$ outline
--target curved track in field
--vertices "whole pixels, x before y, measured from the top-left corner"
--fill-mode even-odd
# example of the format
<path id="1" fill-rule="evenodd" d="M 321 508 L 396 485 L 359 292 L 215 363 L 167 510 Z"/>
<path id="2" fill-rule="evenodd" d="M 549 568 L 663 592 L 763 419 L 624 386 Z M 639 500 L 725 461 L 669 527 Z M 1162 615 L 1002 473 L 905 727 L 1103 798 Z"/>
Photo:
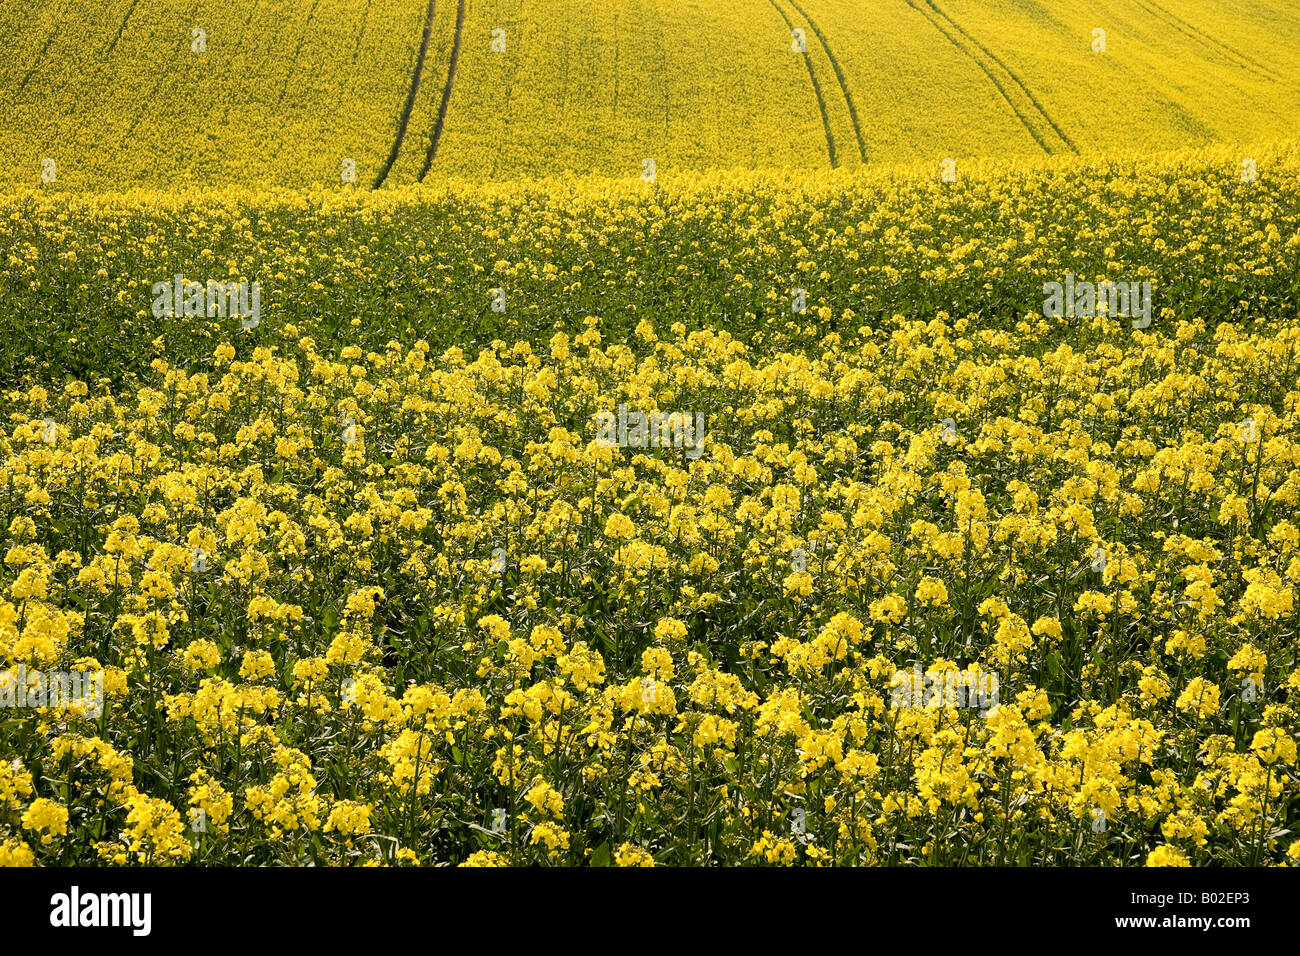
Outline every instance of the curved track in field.
<path id="1" fill-rule="evenodd" d="M 377 174 L 372 188 L 377 189 L 381 187 L 396 161 L 404 139 L 419 87 L 433 27 L 436 0 L 429 0 L 423 30 L 421 44 L 413 70 L 411 82 L 403 108 L 399 117 L 398 126 L 392 147 L 384 163 Z"/>
<path id="2" fill-rule="evenodd" d="M 439 109 L 422 170 L 417 179 L 422 182 L 430 170 L 435 158 L 442 138 L 458 65 L 466 8 L 466 0 L 459 0 L 454 36 L 447 77 Z"/>
<path id="3" fill-rule="evenodd" d="M 934 0 L 925 0 L 929 7 L 945 19 L 986 57 L 1003 70 L 1013 83 L 1024 95 L 1040 116 L 1071 151 L 1077 154 L 1079 149 L 1050 115 L 1022 80 L 995 54 L 968 32 L 948 14 L 937 6 Z"/>
<path id="4" fill-rule="evenodd" d="M 820 43 L 830 62 L 845 101 L 861 159 L 864 164 L 868 161 L 859 119 L 846 77 L 823 32 L 807 12 L 794 0 L 790 0 L 791 5 L 806 21 Z"/>
<path id="5" fill-rule="evenodd" d="M 1168 22 L 1180 33 L 1205 48 L 1216 51 L 1225 56 L 1239 68 L 1245 69 L 1265 78 L 1276 80 L 1278 76 L 1266 66 L 1194 26 L 1172 12 L 1149 0 L 1134 0 L 1138 5 L 1153 15 L 1164 18 Z"/>
<path id="6" fill-rule="evenodd" d="M 1032 122 L 1027 114 L 1032 109 L 1018 105 L 1010 92 L 1006 83 L 998 78 L 988 60 L 997 60 L 976 42 L 964 43 L 958 34 L 970 40 L 969 35 L 929 0 L 906 0 L 908 6 L 921 15 L 958 50 L 972 61 L 983 72 L 1012 111 L 1026 131 L 1045 153 L 1050 155 L 1055 152 L 1049 144 L 1049 135 L 1039 128 L 1039 124 Z M 1060 134 L 1063 142 L 1073 150 L 1072 145 Z M 1048 124 L 1055 130 L 1055 124 L 1048 119 Z M 1012 75 L 1012 83 L 1019 83 Z M 983 51 L 983 57 L 977 51 Z"/>
<path id="7" fill-rule="evenodd" d="M 54 40 L 59 34 L 59 30 L 56 28 L 51 30 L 45 41 L 32 66 L 27 72 L 19 84 L 16 91 L 15 96 L 24 92 L 31 79 L 39 69 L 44 62 L 45 56 Z"/>
<path id="8" fill-rule="evenodd" d="M 832 168 L 836 168 L 839 164 L 836 144 L 823 92 L 820 83 L 814 70 L 809 52 L 805 49 L 801 54 L 808 73 L 816 100 L 820 111 L 830 164 Z M 781 17 L 792 36 L 795 26 L 791 19 L 775 0 L 768 0 Z"/>
<path id="9" fill-rule="evenodd" d="M 127 25 L 140 0 L 133 0 L 106 51 L 103 58 L 107 59 L 114 51 L 122 36 Z"/>

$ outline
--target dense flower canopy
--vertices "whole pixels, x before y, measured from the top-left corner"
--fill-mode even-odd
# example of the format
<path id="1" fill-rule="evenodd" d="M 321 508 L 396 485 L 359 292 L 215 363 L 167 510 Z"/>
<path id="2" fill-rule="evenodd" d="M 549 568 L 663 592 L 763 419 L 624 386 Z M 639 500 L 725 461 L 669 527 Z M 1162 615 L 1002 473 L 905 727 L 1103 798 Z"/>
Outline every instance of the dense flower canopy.
<path id="1" fill-rule="evenodd" d="M 1188 321 L 1140 332 L 1097 318 L 1090 350 L 943 316 L 821 341 L 815 355 L 750 346 L 729 334 L 640 324 L 630 341 L 604 341 L 597 319 L 540 347 L 496 340 L 481 350 L 345 346 L 332 353 L 290 324 L 273 344 L 221 343 L 201 371 L 154 362 L 131 392 L 78 382 L 10 391 L 0 454 L 0 502 L 8 530 L 0 602 L 0 657 L 13 669 L 104 669 L 105 703 L 98 718 L 71 707 L 7 712 L 0 777 L 0 851 L 8 862 L 831 862 L 1281 863 L 1300 852 L 1279 824 L 1295 797 L 1295 595 L 1300 582 L 1300 452 L 1295 365 L 1300 326 L 1279 321 L 1267 332 Z M 619 406 L 705 413 L 704 449 L 610 447 L 596 440 L 596 415 Z M 915 666 L 938 673 L 993 672 L 1000 693 L 990 708 L 929 699 L 899 708 L 890 685 Z"/>

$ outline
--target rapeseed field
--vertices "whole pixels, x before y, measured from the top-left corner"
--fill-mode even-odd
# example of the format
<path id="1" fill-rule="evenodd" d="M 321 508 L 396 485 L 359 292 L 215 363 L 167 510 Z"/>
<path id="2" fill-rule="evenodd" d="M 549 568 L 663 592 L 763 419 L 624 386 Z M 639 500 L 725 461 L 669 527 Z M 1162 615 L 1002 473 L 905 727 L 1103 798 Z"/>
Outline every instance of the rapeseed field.
<path id="1" fill-rule="evenodd" d="M 1293 139 L 1300 19 L 1283 3 L 1114 3 L 1097 13 L 1066 3 L 793 0 L 555 4 L 120 0 L 6 8 L 0 66 L 0 866 L 437 866 L 1292 866 L 1300 862 L 1296 708 L 1300 706 L 1300 145 Z"/>

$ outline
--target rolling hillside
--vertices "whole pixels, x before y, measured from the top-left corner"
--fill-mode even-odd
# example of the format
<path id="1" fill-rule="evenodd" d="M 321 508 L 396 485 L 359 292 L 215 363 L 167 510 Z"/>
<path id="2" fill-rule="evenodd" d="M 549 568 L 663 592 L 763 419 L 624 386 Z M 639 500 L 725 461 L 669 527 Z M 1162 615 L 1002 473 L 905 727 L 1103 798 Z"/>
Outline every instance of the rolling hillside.
<path id="1" fill-rule="evenodd" d="M 1090 154 L 1275 140 L 1300 123 L 1300 10 L 1279 0 L 1079 3 L 1066 0 L 699 0 L 564 0 L 541 5 L 512 0 L 238 0 L 234 2 L 5 0 L 0 45 L 0 184 L 40 183 L 43 159 L 55 159 L 54 187 L 114 188 L 192 183 L 295 185 L 341 183 L 344 160 L 354 161 L 358 188 L 399 185 L 432 177 L 509 178 L 579 172 L 636 177 L 651 158 L 659 169 L 847 167 L 959 158 Z"/>
<path id="2" fill-rule="evenodd" d="M 1300 138 L 1300 11 L 1288 0 L 521 0 L 0 0 L 0 866 L 288 867 L 367 866 L 965 866 L 1258 868 L 1300 865 Z M 259 886 L 222 895 L 241 928 L 258 905 L 294 928 L 364 922 L 359 904 L 321 919 Z M 200 895 L 150 870 L 166 920 L 193 933 Z M 1104 921 L 1122 896 L 1060 892 L 1058 925 Z M 981 927 L 1013 897 L 976 878 L 987 899 L 947 922 Z M 21 934 L 45 904 L 0 890 Z M 583 926 L 583 896 L 537 927 Z"/>

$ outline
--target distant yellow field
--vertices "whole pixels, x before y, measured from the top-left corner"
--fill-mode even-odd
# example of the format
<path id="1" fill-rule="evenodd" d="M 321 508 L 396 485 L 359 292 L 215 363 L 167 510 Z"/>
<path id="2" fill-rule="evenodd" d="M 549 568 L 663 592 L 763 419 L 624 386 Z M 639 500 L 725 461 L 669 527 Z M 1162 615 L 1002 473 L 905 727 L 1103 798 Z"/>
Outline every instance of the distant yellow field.
<path id="1" fill-rule="evenodd" d="M 561 0 L 541 5 L 512 0 L 232 0 L 192 4 L 166 0 L 6 3 L 0 53 L 0 184 L 38 182 L 44 160 L 54 159 L 54 181 L 78 188 L 185 183 L 341 183 L 351 163 L 359 186 L 398 185 L 436 176 L 510 178 L 578 171 L 628 177 L 675 169 L 855 166 L 966 157 L 1090 153 L 1274 140 L 1300 123 L 1300 10 L 1279 0 L 1242 4 L 1218 0 L 1127 0 L 1088 6 L 1066 0 L 713 0 Z"/>

